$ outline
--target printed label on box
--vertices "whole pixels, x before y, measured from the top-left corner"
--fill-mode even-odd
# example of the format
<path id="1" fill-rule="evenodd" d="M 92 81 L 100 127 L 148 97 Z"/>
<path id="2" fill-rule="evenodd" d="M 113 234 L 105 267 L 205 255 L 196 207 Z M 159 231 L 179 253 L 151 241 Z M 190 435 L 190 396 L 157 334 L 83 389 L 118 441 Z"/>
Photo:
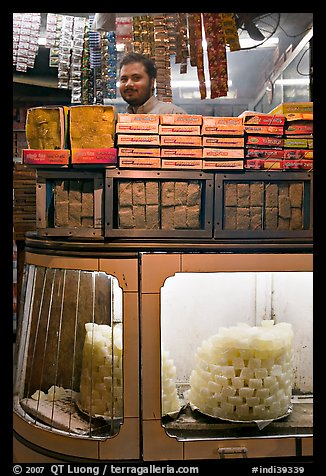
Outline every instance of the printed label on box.
<path id="1" fill-rule="evenodd" d="M 160 137 L 157 133 L 157 135 L 149 135 L 145 134 L 141 135 L 142 134 L 136 135 L 128 134 L 122 135 L 124 134 L 117 134 L 117 144 L 120 145 L 134 145 L 138 144 L 139 145 L 160 145 Z"/>
<path id="2" fill-rule="evenodd" d="M 203 126 L 241 126 L 243 125 L 243 121 L 242 117 L 223 117 L 207 116 L 203 116 Z"/>
<path id="3" fill-rule="evenodd" d="M 241 115 L 243 118 L 243 122 L 245 125 L 248 124 L 278 126 L 283 126 L 285 122 L 285 115 L 260 114 L 255 114 L 250 112 L 246 112 Z"/>
<path id="4" fill-rule="evenodd" d="M 98 149 L 94 149 L 86 148 L 84 149 L 72 149 L 72 163 L 77 164 L 88 164 L 86 163 L 92 164 L 96 163 L 109 164 L 117 164 L 117 148 Z"/>
<path id="5" fill-rule="evenodd" d="M 200 136 L 177 136 L 179 135 L 173 136 L 166 136 L 162 135 L 160 141 L 161 141 L 161 145 L 170 146 L 188 146 L 197 147 L 197 146 L 201 147 L 202 145 L 202 137 Z"/>
<path id="6" fill-rule="evenodd" d="M 133 133 L 131 134 L 140 133 L 144 134 L 148 133 L 152 134 L 154 133 L 158 133 L 158 124 L 149 123 L 141 122 L 135 123 L 137 122 L 133 122 L 131 123 L 117 123 L 116 126 L 116 133 Z"/>
<path id="7" fill-rule="evenodd" d="M 283 147 L 284 143 L 284 139 L 282 138 L 275 137 L 261 136 L 254 136 L 248 135 L 246 139 L 246 144 L 254 145 L 259 146 Z"/>
<path id="8" fill-rule="evenodd" d="M 176 134 L 181 135 L 200 135 L 200 126 L 184 125 L 159 125 L 159 134 L 163 135 L 172 135 Z"/>
<path id="9" fill-rule="evenodd" d="M 23 149 L 23 163 L 33 165 L 68 165 L 69 161 L 70 151 L 65 149 L 58 149 L 54 150 L 46 149 L 42 150 L 30 149 Z"/>
<path id="10" fill-rule="evenodd" d="M 264 126 L 244 125 L 244 129 L 246 133 L 250 133 L 250 134 L 254 133 L 259 134 L 263 134 L 270 135 L 268 134 L 279 135 L 283 135 L 284 130 L 284 126 L 268 126 L 266 125 Z"/>
<path id="11" fill-rule="evenodd" d="M 206 147 L 244 147 L 244 137 L 233 137 L 229 136 L 231 137 L 203 137 L 203 146 Z"/>
<path id="12" fill-rule="evenodd" d="M 201 125 L 202 123 L 202 116 L 200 115 L 196 115 L 174 114 L 162 114 L 160 117 L 160 123 L 166 125 Z"/>
<path id="13" fill-rule="evenodd" d="M 244 168 L 244 164 L 243 160 L 234 160 L 236 161 L 230 160 L 225 160 L 227 161 L 219 160 L 203 160 L 203 169 L 219 169 L 223 170 L 228 169 L 242 169 Z"/>
<path id="14" fill-rule="evenodd" d="M 244 149 L 242 148 L 235 149 L 231 148 L 203 148 L 203 158 L 226 158 L 230 159 L 237 158 L 244 158 Z"/>
<path id="15" fill-rule="evenodd" d="M 202 160 L 181 160 L 183 159 L 176 160 L 166 159 L 162 159 L 162 168 L 167 168 L 188 169 L 202 169 Z"/>
<path id="16" fill-rule="evenodd" d="M 122 113 L 118 113 L 117 122 L 120 123 L 146 123 L 159 124 L 160 118 L 160 116 L 155 114 L 134 114 Z"/>
<path id="17" fill-rule="evenodd" d="M 119 147 L 118 151 L 118 155 L 120 156 L 129 157 L 160 157 L 160 148 L 158 147 L 152 148 L 138 147 L 132 148 L 134 147 Z"/>
<path id="18" fill-rule="evenodd" d="M 202 128 L 202 134 L 205 135 L 237 135 L 239 136 L 244 135 L 244 126 L 242 125 L 203 125 Z"/>
<path id="19" fill-rule="evenodd" d="M 182 148 L 162 148 L 161 151 L 161 157 L 178 157 L 197 158 L 202 158 L 202 149 Z"/>
<path id="20" fill-rule="evenodd" d="M 152 157 L 139 157 L 135 158 L 127 157 L 120 157 L 119 160 L 119 167 L 124 168 L 161 168 L 161 160 L 160 158 Z"/>

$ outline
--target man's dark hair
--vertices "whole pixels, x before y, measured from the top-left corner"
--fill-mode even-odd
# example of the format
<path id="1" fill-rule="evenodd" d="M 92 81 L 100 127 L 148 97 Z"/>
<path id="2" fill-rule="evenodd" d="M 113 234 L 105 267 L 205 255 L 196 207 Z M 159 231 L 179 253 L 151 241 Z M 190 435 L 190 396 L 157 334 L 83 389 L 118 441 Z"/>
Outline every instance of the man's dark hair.
<path id="1" fill-rule="evenodd" d="M 133 52 L 129 52 L 131 53 L 126 54 L 122 59 L 119 66 L 121 71 L 122 66 L 132 63 L 138 62 L 143 64 L 145 69 L 145 70 L 151 79 L 155 79 L 156 77 L 156 68 L 154 63 L 147 57 L 141 54 Z"/>

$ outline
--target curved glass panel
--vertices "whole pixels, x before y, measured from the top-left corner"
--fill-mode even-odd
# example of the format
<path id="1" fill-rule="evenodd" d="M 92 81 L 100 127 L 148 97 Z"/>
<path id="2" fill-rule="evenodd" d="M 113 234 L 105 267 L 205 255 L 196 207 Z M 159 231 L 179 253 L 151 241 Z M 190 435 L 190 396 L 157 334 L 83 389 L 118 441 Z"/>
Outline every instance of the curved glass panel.
<path id="1" fill-rule="evenodd" d="M 111 436 L 117 433 L 123 420 L 123 342 L 122 291 L 116 278 L 103 272 L 49 268 L 25 264 L 22 297 L 22 314 L 18 331 L 17 342 L 18 349 L 15 370 L 14 409 L 28 421 L 52 431 L 86 438 Z"/>

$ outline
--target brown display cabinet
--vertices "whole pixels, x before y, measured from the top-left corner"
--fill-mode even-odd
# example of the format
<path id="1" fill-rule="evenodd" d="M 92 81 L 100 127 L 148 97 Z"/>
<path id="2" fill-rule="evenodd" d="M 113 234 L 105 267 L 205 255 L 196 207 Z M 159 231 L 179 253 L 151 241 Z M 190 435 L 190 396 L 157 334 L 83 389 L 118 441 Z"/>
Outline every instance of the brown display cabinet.
<path id="1" fill-rule="evenodd" d="M 219 253 L 181 253 L 145 254 L 142 258 L 141 305 L 142 361 L 143 371 L 142 389 L 144 460 L 194 460 L 198 459 L 291 457 L 312 455 L 312 382 L 305 384 L 311 371 L 312 333 L 311 289 L 312 285 L 312 256 L 308 254 L 259 253 L 255 254 Z M 193 362 L 199 339 L 213 334 L 219 326 L 231 325 L 246 319 L 252 319 L 255 313 L 258 321 L 261 315 L 267 317 L 269 311 L 278 320 L 292 320 L 295 331 L 300 335 L 295 342 L 295 366 L 297 377 L 293 391 L 292 412 L 284 418 L 274 420 L 265 426 L 253 421 L 248 422 L 228 421 L 207 416 L 186 404 L 184 397 L 189 386 L 189 373 L 186 363 Z M 170 414 L 163 414 L 164 389 L 160 363 L 167 349 L 178 369 L 175 381 L 181 405 L 180 410 Z M 309 289 L 303 314 L 283 311 L 284 302 L 290 303 L 305 292 L 300 285 L 297 289 L 294 281 L 309 283 L 305 290 Z M 208 288 L 208 281 L 211 277 L 215 279 L 215 286 Z M 303 341 L 309 334 L 306 357 Z M 176 287 L 180 278 L 184 278 L 183 288 Z M 166 292 L 173 290 L 173 279 L 176 288 L 168 299 Z M 288 283 L 288 295 L 284 295 L 284 283 Z M 197 277 L 195 285 L 191 285 L 190 277 Z M 226 295 L 224 286 L 228 286 L 230 292 Z M 256 297 L 251 302 L 253 289 Z M 172 299 L 178 296 L 178 305 Z M 267 311 L 268 301 L 271 307 Z"/>
<path id="2" fill-rule="evenodd" d="M 86 462 L 103 460 L 140 459 L 139 359 L 138 256 L 110 256 L 94 258 L 87 256 L 73 257 L 66 252 L 63 256 L 55 256 L 55 244 L 52 252 L 40 254 L 26 251 L 20 325 L 18 331 L 15 364 L 14 408 L 13 422 L 14 428 L 14 461 L 22 462 L 75 461 L 77 457 Z M 105 330 L 108 344 L 103 348 L 97 345 L 97 329 Z M 85 328 L 94 325 L 95 330 L 90 332 L 93 344 L 91 353 L 86 352 L 87 342 Z M 84 402 L 82 396 L 82 382 L 90 384 L 91 394 L 83 389 Z"/>

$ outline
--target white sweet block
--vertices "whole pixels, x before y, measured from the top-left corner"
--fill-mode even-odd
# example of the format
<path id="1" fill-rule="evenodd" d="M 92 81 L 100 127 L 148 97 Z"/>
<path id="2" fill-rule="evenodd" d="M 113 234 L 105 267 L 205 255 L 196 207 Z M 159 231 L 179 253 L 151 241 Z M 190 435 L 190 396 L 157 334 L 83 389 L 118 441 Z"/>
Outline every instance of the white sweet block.
<path id="1" fill-rule="evenodd" d="M 122 390 L 122 325 L 120 324 L 115 324 L 113 330 L 111 326 L 102 324 L 90 323 L 86 323 L 85 328 L 86 332 L 83 351 L 80 387 L 79 402 L 81 409 L 92 416 L 123 417 L 122 408 L 123 397 Z"/>
<path id="2" fill-rule="evenodd" d="M 221 327 L 217 334 L 205 340 L 197 350 L 195 361 L 196 367 L 191 374 L 190 380 L 189 401 L 197 405 L 200 410 L 214 416 L 221 418 L 251 420 L 276 418 L 286 413 L 291 400 L 293 378 L 292 351 L 293 332 L 290 324 L 286 323 L 275 324 L 270 320 L 263 320 L 261 326 L 251 327 L 245 324 L 229 327 Z"/>
<path id="3" fill-rule="evenodd" d="M 228 396 L 228 400 L 227 401 L 232 404 L 235 405 L 239 405 L 243 404 L 243 398 L 239 396 Z"/>
<path id="4" fill-rule="evenodd" d="M 238 392 L 241 397 L 243 397 L 247 398 L 248 397 L 252 397 L 254 395 L 255 389 L 253 388 L 246 387 L 243 387 L 239 388 Z"/>
<path id="5" fill-rule="evenodd" d="M 242 369 L 241 369 L 240 373 L 240 377 L 248 380 L 254 378 L 254 370 L 251 368 L 246 367 Z"/>
<path id="6" fill-rule="evenodd" d="M 254 370 L 254 377 L 258 379 L 262 379 L 267 377 L 268 375 L 268 370 L 265 368 L 259 368 Z"/>
<path id="7" fill-rule="evenodd" d="M 243 387 L 244 385 L 244 379 L 240 377 L 234 377 L 230 380 L 232 381 L 232 385 L 235 389 L 239 389 Z"/>
<path id="8" fill-rule="evenodd" d="M 163 350 L 161 360 L 161 382 L 162 390 L 161 397 L 162 415 L 165 415 L 169 413 L 177 412 L 180 410 L 181 406 L 177 392 L 176 383 L 175 385 L 176 369 L 173 359 L 171 359 L 168 351 Z M 200 374 L 204 370 L 199 370 L 199 372 L 193 371 L 191 377 L 191 381 L 196 382 L 204 381 L 203 380 Z M 201 397 L 197 396 L 197 401 L 201 401 Z M 208 394 L 208 390 L 204 387 L 207 392 Z"/>
<path id="9" fill-rule="evenodd" d="M 245 367 L 245 363 L 243 358 L 241 357 L 235 357 L 232 359 L 232 363 L 235 370 L 244 368 Z"/>
<path id="10" fill-rule="evenodd" d="M 248 385 L 251 389 L 252 388 L 258 389 L 262 387 L 262 383 L 263 383 L 262 379 L 254 378 L 250 379 L 249 380 Z"/>
<path id="11" fill-rule="evenodd" d="M 260 399 L 264 400 L 269 397 L 270 393 L 269 389 L 267 388 L 260 388 L 255 390 L 255 396 L 259 397 Z"/>
<path id="12" fill-rule="evenodd" d="M 223 367 L 222 368 L 222 375 L 229 379 L 235 377 L 235 370 L 233 366 L 225 366 Z"/>

